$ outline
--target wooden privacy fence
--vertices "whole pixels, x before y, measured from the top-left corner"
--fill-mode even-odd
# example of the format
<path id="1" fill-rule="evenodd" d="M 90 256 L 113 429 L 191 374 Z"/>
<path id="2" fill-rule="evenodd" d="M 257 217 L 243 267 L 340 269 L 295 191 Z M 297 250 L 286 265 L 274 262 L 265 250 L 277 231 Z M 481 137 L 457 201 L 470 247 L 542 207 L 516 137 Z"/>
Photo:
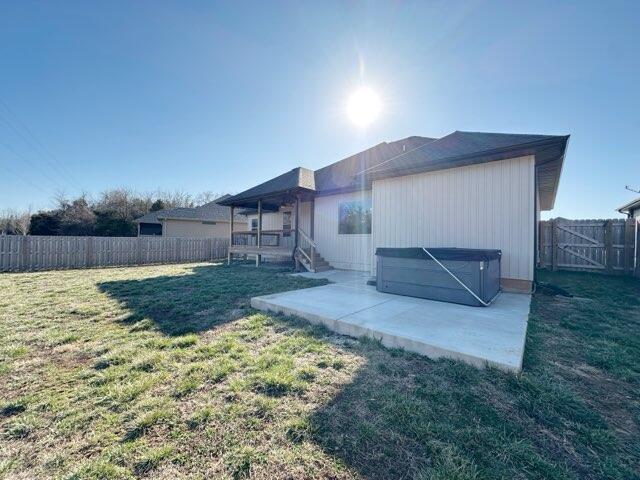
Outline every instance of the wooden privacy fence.
<path id="1" fill-rule="evenodd" d="M 21 271 L 67 269 L 116 266 L 156 264 L 207 261 L 226 258 L 229 240 L 225 238 L 179 238 L 157 237 L 83 237 L 61 236 L 30 236 L 0 235 L 0 271 Z"/>
<path id="2" fill-rule="evenodd" d="M 611 274 L 635 275 L 640 276 L 640 227 L 636 219 L 572 220 L 559 218 L 547 221 L 541 221 L 539 225 L 539 265 L 551 269 L 563 269 L 601 272 Z"/>

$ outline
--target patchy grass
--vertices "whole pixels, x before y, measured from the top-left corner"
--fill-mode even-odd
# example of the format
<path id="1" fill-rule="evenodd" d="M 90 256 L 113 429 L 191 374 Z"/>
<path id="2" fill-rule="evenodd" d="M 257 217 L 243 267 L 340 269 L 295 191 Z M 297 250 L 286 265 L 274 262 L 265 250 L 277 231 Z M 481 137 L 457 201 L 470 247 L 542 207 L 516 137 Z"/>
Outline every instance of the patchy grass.
<path id="1" fill-rule="evenodd" d="M 467 479 L 500 478 L 640 478 L 640 282 L 630 279 L 579 274 L 541 272 L 541 278 L 576 295 L 572 298 L 539 294 L 533 299 L 523 374 L 516 376 L 493 370 L 479 370 L 454 361 L 435 361 L 401 351 L 384 349 L 376 341 L 348 339 L 298 320 L 258 313 L 249 308 L 250 296 L 315 285 L 313 281 L 288 276 L 284 270 L 207 265 L 178 265 L 149 267 L 0 275 L 0 476 L 26 478 L 366 478 Z"/>

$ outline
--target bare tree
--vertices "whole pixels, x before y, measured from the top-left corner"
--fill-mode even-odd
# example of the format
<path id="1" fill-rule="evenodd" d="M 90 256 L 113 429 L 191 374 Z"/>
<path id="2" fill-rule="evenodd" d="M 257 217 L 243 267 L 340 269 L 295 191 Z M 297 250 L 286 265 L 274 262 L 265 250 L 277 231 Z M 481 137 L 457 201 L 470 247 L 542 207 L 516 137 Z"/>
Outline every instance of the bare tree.
<path id="1" fill-rule="evenodd" d="M 29 209 L 20 212 L 14 209 L 10 209 L 6 210 L 0 214 L 0 234 L 28 235 L 31 216 L 31 206 Z"/>
<path id="2" fill-rule="evenodd" d="M 32 213 L 32 208 L 31 206 L 26 210 L 16 214 L 14 222 L 13 228 L 16 234 L 23 235 L 27 235 L 29 232 L 30 225 Z"/>
<path id="3" fill-rule="evenodd" d="M 0 234 L 4 235 L 12 233 L 12 213 L 10 210 L 6 210 L 0 213 Z"/>
<path id="4" fill-rule="evenodd" d="M 195 198 L 194 203 L 198 206 L 203 205 L 223 196 L 224 194 L 219 193 L 211 191 L 206 191 L 198 194 Z"/>
<path id="5" fill-rule="evenodd" d="M 165 191 L 159 190 L 156 194 L 157 198 L 162 200 L 166 208 L 189 207 L 193 207 L 194 205 L 193 197 L 188 193 L 182 190 L 169 191 Z"/>

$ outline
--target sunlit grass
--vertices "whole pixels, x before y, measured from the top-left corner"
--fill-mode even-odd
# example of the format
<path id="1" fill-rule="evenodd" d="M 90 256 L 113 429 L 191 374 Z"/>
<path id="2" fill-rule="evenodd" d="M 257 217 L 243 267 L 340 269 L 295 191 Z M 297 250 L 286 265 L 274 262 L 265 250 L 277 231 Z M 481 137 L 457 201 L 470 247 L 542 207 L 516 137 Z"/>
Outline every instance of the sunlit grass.
<path id="1" fill-rule="evenodd" d="M 576 274 L 542 274 L 577 296 L 573 298 L 539 295 L 534 298 L 523 375 L 516 376 L 445 360 L 436 362 L 403 351 L 383 349 L 377 341 L 344 338 L 299 320 L 262 314 L 249 308 L 250 296 L 316 285 L 311 280 L 289 277 L 283 269 L 195 265 L 148 267 L 1 275 L 0 289 L 0 477 L 17 478 L 376 478 L 472 479 L 479 478 L 630 478 L 638 477 L 640 398 L 640 283 L 629 279 Z"/>

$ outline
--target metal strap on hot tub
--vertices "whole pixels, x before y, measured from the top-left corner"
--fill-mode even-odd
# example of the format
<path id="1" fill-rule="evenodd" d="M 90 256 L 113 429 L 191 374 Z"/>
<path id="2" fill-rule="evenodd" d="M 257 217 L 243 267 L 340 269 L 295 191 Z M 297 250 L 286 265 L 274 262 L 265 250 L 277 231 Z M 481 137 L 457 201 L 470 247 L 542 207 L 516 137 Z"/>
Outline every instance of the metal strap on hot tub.
<path id="1" fill-rule="evenodd" d="M 468 287 L 455 275 L 446 267 L 430 253 L 427 249 L 423 247 L 422 250 L 429 255 L 431 259 L 432 259 L 444 270 L 465 289 L 479 302 L 486 307 L 490 305 L 495 299 L 498 296 L 499 292 L 488 302 L 485 302 L 479 297 Z"/>

